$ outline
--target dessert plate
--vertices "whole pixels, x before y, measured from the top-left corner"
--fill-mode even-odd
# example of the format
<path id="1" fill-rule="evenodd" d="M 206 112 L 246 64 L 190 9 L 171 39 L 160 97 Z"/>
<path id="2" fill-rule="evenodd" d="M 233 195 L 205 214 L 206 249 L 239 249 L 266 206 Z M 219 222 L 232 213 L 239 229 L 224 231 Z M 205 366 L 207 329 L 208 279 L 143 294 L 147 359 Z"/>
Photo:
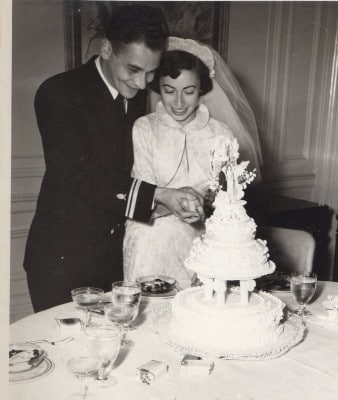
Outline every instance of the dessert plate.
<path id="1" fill-rule="evenodd" d="M 39 379 L 51 373 L 54 369 L 54 363 L 49 359 L 45 357 L 42 360 L 38 365 L 33 368 L 32 369 L 20 372 L 12 373 L 9 374 L 9 382 L 16 383 L 22 383 L 30 381 Z"/>
<path id="2" fill-rule="evenodd" d="M 179 291 L 179 289 L 175 287 L 170 292 L 162 293 L 144 293 L 142 292 L 141 296 L 141 300 L 147 300 L 145 301 L 152 299 L 169 299 L 174 297 Z"/>
<path id="3" fill-rule="evenodd" d="M 141 292 L 142 296 L 146 296 L 148 297 L 162 295 L 162 294 L 167 295 L 175 289 L 176 285 L 176 281 L 174 278 L 162 275 L 150 275 L 148 276 L 140 277 L 136 280 L 141 286 Z"/>
<path id="4" fill-rule="evenodd" d="M 44 356 L 44 352 L 42 348 L 35 344 L 26 342 L 28 343 L 13 343 L 9 344 L 9 373 L 16 373 L 28 371 L 38 366 L 42 361 Z"/>
<path id="5" fill-rule="evenodd" d="M 279 271 L 274 272 L 271 276 L 262 277 L 260 283 L 259 281 L 259 285 L 263 290 L 273 292 L 289 292 L 291 291 L 290 286 L 290 281 L 291 275 L 285 272 Z"/>

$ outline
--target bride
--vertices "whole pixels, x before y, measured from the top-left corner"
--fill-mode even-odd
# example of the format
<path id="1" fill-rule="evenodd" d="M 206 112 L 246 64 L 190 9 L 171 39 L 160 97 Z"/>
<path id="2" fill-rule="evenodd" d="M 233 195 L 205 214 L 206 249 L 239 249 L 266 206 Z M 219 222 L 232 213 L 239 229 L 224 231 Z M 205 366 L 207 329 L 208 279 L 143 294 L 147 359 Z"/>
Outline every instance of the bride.
<path id="1" fill-rule="evenodd" d="M 258 179 L 261 156 L 257 130 L 251 109 L 234 77 L 217 52 L 194 40 L 171 37 L 169 41 L 168 50 L 163 56 L 151 87 L 154 91 L 151 96 L 151 106 L 154 112 L 138 119 L 135 123 L 133 131 L 134 163 L 131 176 L 164 187 L 174 188 L 189 186 L 203 194 L 207 192 L 210 182 L 210 153 L 218 137 L 229 139 L 236 137 L 239 143 L 242 159 L 249 160 L 251 168 L 256 168 Z M 181 288 L 190 287 L 194 275 L 182 265 L 189 253 L 193 239 L 204 232 L 204 223 L 190 225 L 181 221 L 166 210 L 155 205 L 151 222 L 145 223 L 127 220 L 124 242 L 124 277 L 128 280 L 134 280 L 141 276 L 159 274 L 174 277 Z"/>

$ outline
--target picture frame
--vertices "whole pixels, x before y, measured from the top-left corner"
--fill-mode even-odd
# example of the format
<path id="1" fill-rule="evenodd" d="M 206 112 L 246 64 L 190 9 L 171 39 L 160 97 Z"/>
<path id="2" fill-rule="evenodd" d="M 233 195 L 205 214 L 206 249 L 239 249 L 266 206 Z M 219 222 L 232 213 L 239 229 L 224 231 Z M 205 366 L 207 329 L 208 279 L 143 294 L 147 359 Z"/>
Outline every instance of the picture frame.
<path id="1" fill-rule="evenodd" d="M 167 19 L 171 35 L 199 40 L 215 48 L 226 62 L 227 55 L 228 27 L 230 2 L 198 2 L 194 1 L 174 2 L 152 1 L 151 6 L 161 8 Z M 84 63 L 94 55 L 99 53 L 99 48 L 101 40 L 104 34 L 105 27 L 114 8 L 122 4 L 135 3 L 130 1 L 98 1 L 64 0 L 65 28 L 66 69 L 70 69 L 78 66 Z"/>

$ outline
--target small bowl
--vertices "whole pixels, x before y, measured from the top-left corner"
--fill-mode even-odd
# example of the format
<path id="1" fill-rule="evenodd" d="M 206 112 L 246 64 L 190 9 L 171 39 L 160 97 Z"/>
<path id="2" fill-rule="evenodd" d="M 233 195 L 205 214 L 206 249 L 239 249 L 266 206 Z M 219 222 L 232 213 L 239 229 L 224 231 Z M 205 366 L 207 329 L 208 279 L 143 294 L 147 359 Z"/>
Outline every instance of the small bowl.
<path id="1" fill-rule="evenodd" d="M 82 307 L 86 307 L 97 306 L 98 303 L 100 303 L 104 294 L 104 290 L 98 288 L 92 287 L 81 287 L 71 290 L 71 295 L 72 299 L 78 306 Z"/>
<path id="2" fill-rule="evenodd" d="M 29 343 L 11 343 L 9 346 L 9 372 L 13 373 L 26 371 L 35 368 L 43 360 L 44 356 L 44 350 L 40 347 L 35 344 Z"/>
<path id="3" fill-rule="evenodd" d="M 141 286 L 141 290 L 143 294 L 158 294 L 167 293 L 171 291 L 175 288 L 176 284 L 176 280 L 174 278 L 162 275 L 150 275 L 148 276 L 140 277 L 136 280 Z"/>

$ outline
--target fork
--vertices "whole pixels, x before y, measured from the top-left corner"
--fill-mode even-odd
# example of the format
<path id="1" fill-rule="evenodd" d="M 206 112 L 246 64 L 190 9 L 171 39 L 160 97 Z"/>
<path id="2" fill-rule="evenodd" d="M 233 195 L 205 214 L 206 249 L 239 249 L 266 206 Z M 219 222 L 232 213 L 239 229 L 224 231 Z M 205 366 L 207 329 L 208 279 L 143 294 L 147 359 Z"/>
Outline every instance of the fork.
<path id="1" fill-rule="evenodd" d="M 29 343 L 47 343 L 51 345 L 57 345 L 62 343 L 66 343 L 73 340 L 73 337 L 67 337 L 65 338 L 53 341 L 48 340 L 44 339 L 36 340 L 29 341 Z"/>

